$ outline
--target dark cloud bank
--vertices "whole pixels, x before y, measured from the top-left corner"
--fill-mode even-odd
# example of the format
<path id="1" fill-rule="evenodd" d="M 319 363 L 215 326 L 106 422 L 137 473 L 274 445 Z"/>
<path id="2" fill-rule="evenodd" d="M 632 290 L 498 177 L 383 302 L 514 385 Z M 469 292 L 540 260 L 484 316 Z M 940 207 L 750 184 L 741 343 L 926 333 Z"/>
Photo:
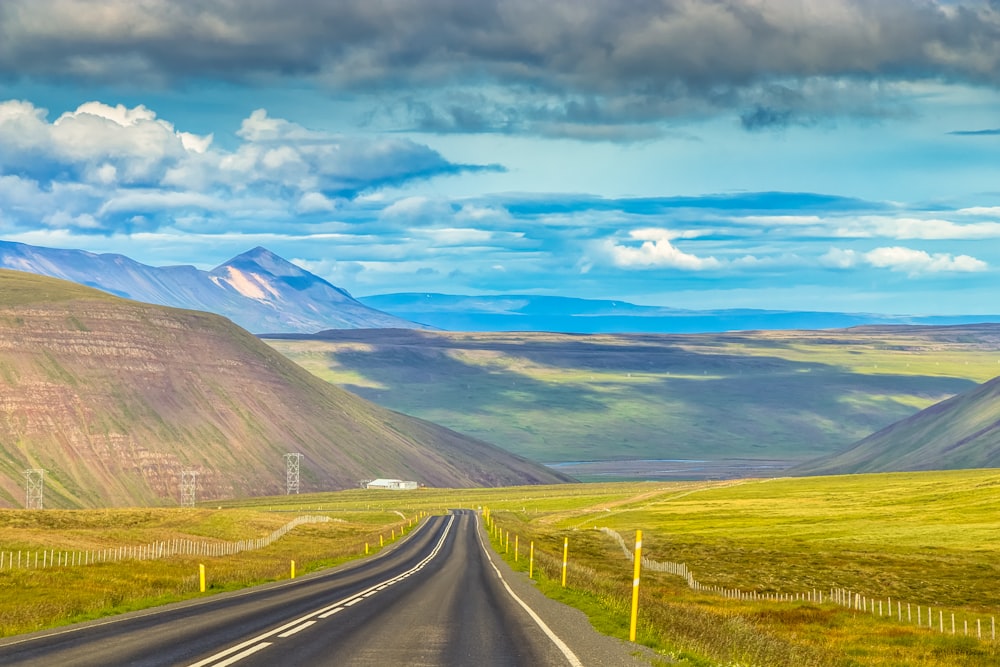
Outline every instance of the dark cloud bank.
<path id="1" fill-rule="evenodd" d="M 48 80 L 78 80 L 157 86 L 204 78 L 249 82 L 269 77 L 306 77 L 334 91 L 387 91 L 411 96 L 397 111 L 407 116 L 412 127 L 431 131 L 526 132 L 582 138 L 635 140 L 651 136 L 649 126 L 675 118 L 732 111 L 750 131 L 844 115 L 876 117 L 900 113 L 891 86 L 905 81 L 936 80 L 990 86 L 1000 84 L 1000 12 L 996 2 L 913 0 L 652 0 L 580 2 L 576 0 L 450 0 L 408 1 L 244 0 L 237 2 L 178 0 L 106 0 L 99 2 L 56 0 L 5 0 L 0 6 L 0 75 Z"/>

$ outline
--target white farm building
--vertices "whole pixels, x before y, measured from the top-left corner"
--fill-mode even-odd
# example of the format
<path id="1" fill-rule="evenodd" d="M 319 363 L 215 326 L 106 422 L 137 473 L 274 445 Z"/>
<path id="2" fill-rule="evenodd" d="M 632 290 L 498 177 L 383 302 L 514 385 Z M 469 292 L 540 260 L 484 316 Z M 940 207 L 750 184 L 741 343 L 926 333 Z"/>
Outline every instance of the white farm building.
<path id="1" fill-rule="evenodd" d="M 394 490 L 414 490 L 419 488 L 418 482 L 414 481 L 407 481 L 396 479 L 388 479 L 380 478 L 368 482 L 364 488 L 371 489 Z"/>

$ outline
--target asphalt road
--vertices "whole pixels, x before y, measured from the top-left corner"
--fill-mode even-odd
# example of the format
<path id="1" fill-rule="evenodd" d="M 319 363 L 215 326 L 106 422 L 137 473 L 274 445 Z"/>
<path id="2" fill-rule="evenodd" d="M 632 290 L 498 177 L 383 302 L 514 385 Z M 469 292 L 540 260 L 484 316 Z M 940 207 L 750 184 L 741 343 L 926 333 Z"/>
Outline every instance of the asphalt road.
<path id="1" fill-rule="evenodd" d="M 134 666 L 249 667 L 348 665 L 504 666 L 649 664 L 631 657 L 629 646 L 595 633 L 580 613 L 545 598 L 520 574 L 515 574 L 487 551 L 475 512 L 459 510 L 446 517 L 431 517 L 405 539 L 375 557 L 302 578 L 34 634 L 0 639 L 0 665 Z"/>

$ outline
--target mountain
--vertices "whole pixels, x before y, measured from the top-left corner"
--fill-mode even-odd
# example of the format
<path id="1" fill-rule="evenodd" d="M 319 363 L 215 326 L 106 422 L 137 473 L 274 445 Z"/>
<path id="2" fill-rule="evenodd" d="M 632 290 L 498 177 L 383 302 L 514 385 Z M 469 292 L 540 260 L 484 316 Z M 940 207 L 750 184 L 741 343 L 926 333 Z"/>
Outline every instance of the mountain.
<path id="1" fill-rule="evenodd" d="M 544 331 L 570 333 L 714 333 L 730 331 L 845 328 L 873 324 L 962 324 L 1000 320 L 1000 316 L 928 316 L 922 317 L 853 313 L 740 309 L 706 310 L 688 310 L 638 305 L 622 301 L 593 300 L 533 295 L 464 296 L 429 293 L 397 293 L 360 297 L 359 301 L 371 307 L 432 328 L 454 331 Z"/>
<path id="2" fill-rule="evenodd" d="M 197 471 L 198 499 L 285 493 L 285 452 L 302 453 L 300 488 L 305 492 L 354 487 L 360 479 L 386 476 L 412 479 L 431 486 L 462 487 L 562 482 L 570 479 L 488 444 L 421 420 L 383 409 L 318 379 L 227 319 L 208 313 L 175 309 L 126 300 L 61 280 L 0 269 L 0 505 L 19 507 L 24 503 L 24 469 L 45 469 L 45 506 L 74 507 L 171 503 L 178 498 L 181 470 Z"/>
<path id="3" fill-rule="evenodd" d="M 807 463 L 790 470 L 789 475 L 814 475 L 1000 467 L 1000 376 L 972 389 L 935 404 L 903 420 L 896 422 L 856 443 L 842 452 Z"/>
<path id="4" fill-rule="evenodd" d="M 59 278 L 96 288 L 115 295 L 149 303 L 216 313 L 225 316 L 244 328 L 257 333 L 308 333 L 333 328 L 421 327 L 408 321 L 373 309 L 355 300 L 344 290 L 260 247 L 242 254 L 208 272 L 189 266 L 152 267 L 118 254 L 96 254 L 78 250 L 54 249 L 0 241 L 0 267 Z"/>

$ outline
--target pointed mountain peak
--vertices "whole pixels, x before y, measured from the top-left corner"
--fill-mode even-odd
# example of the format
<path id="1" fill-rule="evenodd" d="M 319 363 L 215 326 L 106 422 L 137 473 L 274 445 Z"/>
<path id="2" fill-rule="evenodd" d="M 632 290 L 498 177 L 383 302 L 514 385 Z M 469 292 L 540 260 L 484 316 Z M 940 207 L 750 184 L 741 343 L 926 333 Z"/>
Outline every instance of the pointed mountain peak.
<path id="1" fill-rule="evenodd" d="M 233 276 L 239 274 L 253 276 L 253 282 L 278 280 L 282 283 L 300 291 L 314 285 L 321 285 L 336 291 L 346 298 L 354 300 L 347 291 L 336 286 L 261 246 L 258 246 L 231 259 L 212 270 L 209 274 L 230 282 L 238 279 Z M 275 293 L 271 288 L 264 291 Z"/>
<path id="2" fill-rule="evenodd" d="M 276 254 L 263 246 L 258 246 L 241 254 L 237 257 L 246 258 L 283 259 Z"/>
<path id="3" fill-rule="evenodd" d="M 211 274 L 225 273 L 232 267 L 243 271 L 264 272 L 276 276 L 286 277 L 291 276 L 311 276 L 313 275 L 304 269 L 261 246 L 258 246 L 231 259 L 212 270 Z"/>

